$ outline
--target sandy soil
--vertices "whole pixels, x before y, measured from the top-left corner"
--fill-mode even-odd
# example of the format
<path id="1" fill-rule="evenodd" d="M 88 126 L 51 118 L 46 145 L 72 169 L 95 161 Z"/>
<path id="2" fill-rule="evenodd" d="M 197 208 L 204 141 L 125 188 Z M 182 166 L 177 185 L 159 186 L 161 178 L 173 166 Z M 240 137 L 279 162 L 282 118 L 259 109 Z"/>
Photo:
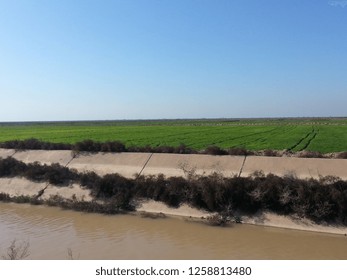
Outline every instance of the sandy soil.
<path id="1" fill-rule="evenodd" d="M 190 172 L 200 175 L 208 175 L 214 172 L 217 172 L 225 176 L 233 176 L 238 175 L 242 169 L 241 176 L 248 176 L 257 171 L 262 171 L 266 174 L 271 173 L 280 176 L 293 175 L 299 178 L 317 178 L 330 175 L 339 177 L 347 180 L 347 159 L 324 159 L 281 157 L 250 156 L 245 158 L 242 156 L 221 156 L 199 155 L 160 154 L 136 153 L 96 153 L 98 154 L 81 155 L 71 161 L 69 167 L 74 168 L 80 171 L 94 171 L 100 175 L 104 175 L 108 173 L 118 173 L 123 176 L 131 178 L 142 171 L 141 175 L 154 175 L 163 174 L 168 177 L 171 176 L 185 176 Z"/>
<path id="2" fill-rule="evenodd" d="M 90 195 L 90 190 L 84 189 L 79 186 L 80 185 L 74 184 L 73 185 L 66 187 L 59 187 L 51 185 L 49 185 L 42 195 L 41 197 L 44 201 L 45 200 L 50 198 L 50 196 L 58 195 L 63 198 L 67 199 L 71 199 L 74 197 L 78 200 L 90 201 L 94 198 Z"/>
<path id="3" fill-rule="evenodd" d="M 347 180 L 347 159 L 329 159 L 307 158 L 279 157 L 248 156 L 246 159 L 241 176 L 248 176 L 257 171 L 262 171 L 266 174 L 272 173 L 279 176 L 292 175 L 296 176 L 299 178 L 312 178 L 319 179 L 320 176 L 328 176 L 326 175 L 336 176 L 341 178 Z"/>
<path id="4" fill-rule="evenodd" d="M 222 156 L 200 155 L 193 154 L 189 155 L 177 154 L 159 154 L 153 154 L 142 173 L 144 175 L 154 175 L 163 174 L 168 177 L 171 176 L 184 176 L 188 172 L 194 172 L 199 175 L 208 175 L 214 172 L 218 172 L 226 176 L 231 176 L 238 175 L 242 166 L 244 160 L 244 156 Z"/>
<path id="5" fill-rule="evenodd" d="M 185 204 L 182 205 L 178 208 L 171 208 L 167 206 L 163 203 L 151 200 L 150 200 L 142 202 L 136 209 L 139 212 L 158 213 L 162 213 L 166 215 L 180 216 L 185 217 L 201 218 L 205 218 L 211 214 L 208 212 L 196 209 L 189 206 Z"/>
<path id="6" fill-rule="evenodd" d="M 0 158 L 6 158 L 13 155 L 15 152 L 15 150 L 11 149 L 0 149 Z"/>
<path id="7" fill-rule="evenodd" d="M 264 212 L 253 216 L 241 216 L 244 223 L 258 225 L 275 227 L 291 229 L 308 231 L 329 233 L 336 234 L 340 234 L 347 235 L 347 227 L 340 225 L 317 224 L 310 220 L 306 219 L 280 215 L 268 212 Z"/>
<path id="8" fill-rule="evenodd" d="M 129 178 L 133 178 L 135 174 L 139 174 L 150 157 L 150 153 L 96 153 L 94 154 L 81 154 L 74 158 L 69 165 L 70 168 L 73 168 L 81 172 L 88 171 L 93 171 L 101 176 L 112 173 L 117 173 L 125 177 Z"/>
<path id="9" fill-rule="evenodd" d="M 24 195 L 25 196 L 34 196 L 38 194 L 41 190 L 45 188 L 47 184 L 45 183 L 39 183 L 33 182 L 23 178 L 0 178 L 0 193 L 6 193 L 10 195 L 12 197 Z"/>
<path id="10" fill-rule="evenodd" d="M 341 178 L 347 180 L 347 159 L 328 159 L 306 158 L 280 157 L 248 156 L 245 160 L 244 156 L 222 156 L 200 155 L 161 154 L 139 153 L 108 153 L 82 154 L 73 159 L 70 151 L 33 151 L 23 151 L 15 153 L 13 157 L 27 163 L 37 161 L 48 164 L 56 163 L 76 169 L 81 172 L 86 171 L 93 171 L 100 175 L 112 173 L 117 173 L 128 178 L 132 178 L 141 172 L 142 175 L 154 175 L 163 174 L 168 177 L 171 176 L 184 176 L 191 172 L 201 175 L 208 175 L 214 172 L 217 172 L 225 176 L 232 176 L 239 175 L 242 169 L 241 176 L 248 176 L 257 171 L 262 171 L 266 174 L 271 173 L 280 176 L 293 175 L 299 178 L 318 178 L 321 176 L 336 176 Z M 0 149 L 0 157 L 6 157 L 14 153 L 14 150 Z"/>
<path id="11" fill-rule="evenodd" d="M 81 188 L 79 185 L 75 184 L 71 186 L 58 187 L 58 186 L 49 185 L 46 183 L 41 183 L 33 182 L 24 178 L 0 178 L 0 193 L 6 193 L 10 195 L 10 197 L 21 196 L 37 196 L 43 189 L 44 191 L 40 198 L 44 199 L 48 199 L 52 195 L 58 195 L 66 199 L 70 199 L 74 196 L 79 200 L 91 201 L 92 197 L 89 190 Z"/>
<path id="12" fill-rule="evenodd" d="M 64 166 L 68 164 L 71 161 L 72 157 L 72 152 L 70 151 L 54 151 L 34 150 L 22 151 L 17 152 L 12 156 L 16 159 L 25 163 L 39 162 L 43 164 L 47 164 L 58 163 Z"/>
<path id="13" fill-rule="evenodd" d="M 326 233 L 339 234 L 347 235 L 347 227 L 335 225 L 319 225 L 307 219 L 300 219 L 292 217 L 287 216 L 283 216 L 268 212 L 264 212 L 253 216 L 240 215 L 242 223 L 258 225 L 262 226 L 266 226 L 309 231 Z M 205 211 L 198 210 L 191 207 L 187 205 L 183 205 L 178 208 L 171 208 L 160 202 L 150 200 L 142 203 L 137 209 L 138 212 L 158 213 L 162 213 L 166 215 L 170 215 L 177 216 L 195 218 L 206 218 L 212 214 Z"/>

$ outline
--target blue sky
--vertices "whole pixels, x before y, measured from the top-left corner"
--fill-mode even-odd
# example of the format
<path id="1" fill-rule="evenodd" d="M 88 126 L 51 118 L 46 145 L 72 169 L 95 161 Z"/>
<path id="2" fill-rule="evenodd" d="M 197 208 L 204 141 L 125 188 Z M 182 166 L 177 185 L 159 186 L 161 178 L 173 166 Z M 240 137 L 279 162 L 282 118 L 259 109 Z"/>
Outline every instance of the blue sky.
<path id="1" fill-rule="evenodd" d="M 0 0 L 0 121 L 102 120 L 109 119 L 207 118 L 337 116 L 347 116 L 347 1 L 311 0 L 169 0 L 128 0 L 100 1 L 46 0 L 38 1 Z"/>

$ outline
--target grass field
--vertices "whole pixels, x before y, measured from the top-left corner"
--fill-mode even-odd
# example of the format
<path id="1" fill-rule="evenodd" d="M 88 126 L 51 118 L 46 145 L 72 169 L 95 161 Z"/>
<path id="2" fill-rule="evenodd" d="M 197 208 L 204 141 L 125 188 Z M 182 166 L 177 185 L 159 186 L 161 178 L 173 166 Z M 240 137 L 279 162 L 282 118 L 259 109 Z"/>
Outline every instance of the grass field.
<path id="1" fill-rule="evenodd" d="M 230 120 L 225 119 L 217 120 L 174 120 L 152 121 L 116 121 L 94 122 L 63 122 L 31 123 L 0 123 L 0 142 L 11 140 L 22 140 L 30 138 L 36 138 L 43 141 L 67 143 L 73 143 L 87 139 L 99 141 L 119 140 L 128 146 L 160 146 L 164 145 L 177 146 L 182 143 L 196 149 L 203 149 L 214 144 L 222 148 L 241 147 L 251 150 L 259 150 L 266 149 L 299 151 L 303 150 L 316 151 L 324 153 L 333 152 L 347 151 L 347 118 L 294 119 L 252 119 Z"/>

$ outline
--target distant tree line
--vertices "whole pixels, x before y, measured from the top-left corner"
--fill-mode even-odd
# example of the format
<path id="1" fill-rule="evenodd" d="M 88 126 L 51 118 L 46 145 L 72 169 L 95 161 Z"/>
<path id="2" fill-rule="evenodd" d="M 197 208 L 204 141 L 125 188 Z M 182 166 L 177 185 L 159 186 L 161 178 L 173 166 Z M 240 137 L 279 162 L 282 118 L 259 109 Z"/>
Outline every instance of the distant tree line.
<path id="1" fill-rule="evenodd" d="M 261 210 L 268 210 L 280 214 L 293 214 L 311 219 L 317 222 L 340 222 L 347 225 L 347 182 L 332 176 L 324 177 L 318 180 L 312 179 L 303 180 L 292 176 L 279 177 L 271 174 L 265 176 L 260 173 L 247 177 L 234 177 L 226 178 L 216 173 L 209 176 L 198 176 L 191 172 L 187 178 L 179 177 L 166 178 L 162 175 L 156 176 L 140 176 L 135 179 L 129 179 L 116 174 L 111 174 L 100 176 L 93 172 L 80 173 L 74 170 L 55 164 L 49 166 L 36 163 L 26 164 L 9 157 L 5 159 L 0 159 L 0 177 L 23 177 L 36 182 L 46 182 L 63 187 L 74 183 L 79 184 L 83 187 L 91 190 L 91 194 L 95 199 L 107 202 L 103 207 L 95 202 L 90 203 L 74 200 L 64 200 L 58 197 L 49 199 L 51 205 L 59 205 L 66 208 L 71 208 L 83 211 L 109 213 L 116 213 L 120 211 L 130 211 L 135 209 L 135 202 L 142 199 L 151 199 L 162 202 L 172 207 L 177 207 L 183 203 L 187 203 L 193 207 L 211 212 L 226 213 L 234 213 L 240 211 L 251 214 Z M 22 202 L 29 202 L 40 203 L 38 199 L 26 198 L 21 198 Z M 0 200 L 6 201 L 10 199 L 8 195 L 2 194 Z"/>

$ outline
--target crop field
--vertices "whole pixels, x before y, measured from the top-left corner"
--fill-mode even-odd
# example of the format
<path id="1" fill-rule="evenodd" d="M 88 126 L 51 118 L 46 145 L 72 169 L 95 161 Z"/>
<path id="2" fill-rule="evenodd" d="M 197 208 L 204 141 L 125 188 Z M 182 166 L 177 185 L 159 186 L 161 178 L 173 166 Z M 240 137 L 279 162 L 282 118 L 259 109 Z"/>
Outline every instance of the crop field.
<path id="1" fill-rule="evenodd" d="M 299 151 L 304 150 L 315 151 L 323 153 L 347 151 L 347 119 L 343 118 L 313 119 L 297 119 L 245 119 L 235 120 L 231 119 L 213 120 L 185 120 L 141 121 L 111 121 L 77 122 L 54 122 L 32 123 L 0 123 L 0 142 L 11 140 L 22 140 L 30 138 L 34 138 L 44 141 L 59 143 L 74 143 L 87 139 L 103 142 L 108 141 L 121 141 L 127 146 L 177 146 L 181 144 L 200 150 L 212 145 L 218 146 L 222 148 L 240 147 L 252 150 L 261 150 L 266 149 Z"/>

